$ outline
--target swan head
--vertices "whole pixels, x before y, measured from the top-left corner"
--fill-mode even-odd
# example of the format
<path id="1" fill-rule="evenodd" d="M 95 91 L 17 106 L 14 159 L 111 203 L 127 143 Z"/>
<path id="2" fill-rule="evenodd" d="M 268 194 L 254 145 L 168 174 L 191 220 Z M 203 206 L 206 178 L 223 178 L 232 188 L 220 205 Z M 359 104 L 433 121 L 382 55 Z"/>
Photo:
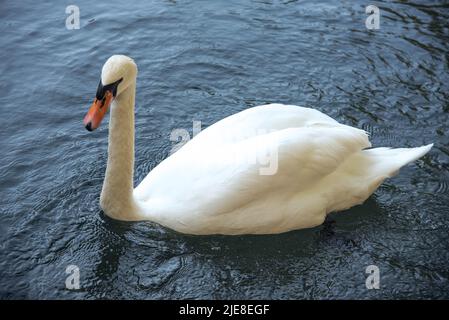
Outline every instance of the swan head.
<path id="1" fill-rule="evenodd" d="M 103 66 L 99 83 L 94 101 L 88 112 L 84 118 L 83 122 L 87 130 L 92 131 L 98 128 L 101 122 L 108 110 L 113 100 L 120 96 L 129 86 L 131 84 L 135 82 L 137 74 L 137 67 L 133 59 L 124 55 L 113 55 L 107 60 Z"/>

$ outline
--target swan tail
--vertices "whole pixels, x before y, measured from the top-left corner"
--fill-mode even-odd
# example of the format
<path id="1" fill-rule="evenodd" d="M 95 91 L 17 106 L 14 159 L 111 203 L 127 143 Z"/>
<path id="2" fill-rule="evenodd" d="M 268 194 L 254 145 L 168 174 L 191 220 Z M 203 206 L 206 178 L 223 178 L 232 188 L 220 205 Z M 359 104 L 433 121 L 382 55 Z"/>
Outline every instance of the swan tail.
<path id="1" fill-rule="evenodd" d="M 326 207 L 328 212 L 337 211 L 341 211 L 362 203 L 382 184 L 385 179 L 395 176 L 401 167 L 422 157 L 432 148 L 433 143 L 425 146 L 414 148 L 378 148 L 363 150 L 355 154 L 347 160 L 332 178 L 334 183 L 330 199 L 339 199 Z"/>
<path id="2" fill-rule="evenodd" d="M 372 169 L 374 174 L 378 175 L 382 175 L 386 177 L 390 177 L 395 176 L 398 172 L 400 168 L 420 158 L 430 151 L 434 144 L 430 144 L 424 146 L 412 148 L 376 148 L 362 151 L 362 153 L 370 159 L 372 163 Z"/>

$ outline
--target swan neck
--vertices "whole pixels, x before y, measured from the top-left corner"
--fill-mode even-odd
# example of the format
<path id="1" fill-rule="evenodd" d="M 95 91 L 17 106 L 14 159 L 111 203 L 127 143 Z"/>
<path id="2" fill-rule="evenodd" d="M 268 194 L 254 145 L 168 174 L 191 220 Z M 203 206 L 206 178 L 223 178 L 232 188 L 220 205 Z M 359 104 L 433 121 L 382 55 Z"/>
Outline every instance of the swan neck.
<path id="1" fill-rule="evenodd" d="M 136 89 L 135 80 L 111 104 L 109 128 L 108 149 L 108 158 L 106 172 L 100 199 L 100 203 L 105 213 L 113 218 L 121 220 L 138 220 L 137 213 L 137 207 L 133 198 L 134 149 L 134 116 L 135 94 Z"/>

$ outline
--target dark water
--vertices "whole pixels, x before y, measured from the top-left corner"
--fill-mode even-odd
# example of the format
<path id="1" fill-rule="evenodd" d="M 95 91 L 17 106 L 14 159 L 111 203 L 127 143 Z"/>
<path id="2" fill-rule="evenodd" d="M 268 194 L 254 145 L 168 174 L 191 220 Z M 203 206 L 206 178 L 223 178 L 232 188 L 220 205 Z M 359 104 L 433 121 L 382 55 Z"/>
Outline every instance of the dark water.
<path id="1" fill-rule="evenodd" d="M 138 298 L 149 299 L 186 298 L 361 298 L 449 298 L 449 139 L 449 24 L 449 5 L 444 1 L 410 1 L 374 2 L 381 10 L 380 30 L 368 31 L 365 26 L 367 1 L 135 1 L 108 1 L 103 4 L 77 0 L 81 13 L 81 30 L 67 30 L 65 8 L 73 1 L 0 1 L 0 151 L 0 298 Z M 90 135 L 83 127 L 81 121 L 94 95 L 102 64 L 111 54 L 125 53 L 134 58 L 139 67 L 136 114 L 136 184 L 167 155 L 173 143 L 169 139 L 171 129 L 180 128 L 192 129 L 192 120 L 202 121 L 203 128 L 226 116 L 252 106 L 270 102 L 292 103 L 316 108 L 344 123 L 368 130 L 375 146 L 418 146 L 434 142 L 435 146 L 428 155 L 403 169 L 400 175 L 388 181 L 364 204 L 340 214 L 331 215 L 321 227 L 272 236 L 198 237 L 181 235 L 150 223 L 126 223 L 114 221 L 103 215 L 98 204 L 107 155 L 107 125 Z M 79 266 L 81 289 L 74 291 L 65 289 L 66 267 L 72 264 Z M 380 290 L 367 290 L 365 268 L 373 264 L 380 268 Z"/>

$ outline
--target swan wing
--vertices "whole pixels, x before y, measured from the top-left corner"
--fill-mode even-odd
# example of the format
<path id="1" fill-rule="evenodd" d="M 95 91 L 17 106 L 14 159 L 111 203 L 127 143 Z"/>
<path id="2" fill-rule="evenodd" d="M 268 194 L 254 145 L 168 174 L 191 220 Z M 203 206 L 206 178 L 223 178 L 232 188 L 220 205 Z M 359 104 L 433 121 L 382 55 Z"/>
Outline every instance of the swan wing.
<path id="1" fill-rule="evenodd" d="M 269 211 L 271 225 L 277 214 L 282 215 L 289 209 L 284 206 L 290 199 L 312 187 L 325 177 L 335 171 L 344 160 L 352 154 L 370 146 L 366 133 L 361 130 L 336 123 L 324 123 L 319 122 L 296 128 L 288 128 L 254 136 L 232 143 L 223 143 L 218 145 L 210 143 L 198 144 L 194 147 L 184 148 L 165 160 L 148 175 L 136 189 L 134 193 L 137 199 L 148 201 L 151 208 L 160 208 L 160 214 L 172 227 L 175 222 L 185 227 L 188 232 L 193 233 L 197 230 L 204 232 L 211 232 L 210 227 L 214 222 L 221 228 L 226 229 L 226 220 L 232 224 L 232 219 L 238 220 L 239 232 L 246 227 L 251 228 L 255 226 L 253 214 L 243 217 L 237 215 L 249 211 L 241 209 L 264 199 L 266 208 L 270 208 L 269 201 L 278 209 L 278 213 Z"/>
<path id="2" fill-rule="evenodd" d="M 206 145 L 221 145 L 229 143 L 235 143 L 256 136 L 271 132 L 289 128 L 295 128 L 306 127 L 319 124 L 324 125 L 338 125 L 338 122 L 317 110 L 293 105 L 273 104 L 268 104 L 247 109 L 227 117 L 201 131 L 197 136 L 184 146 L 191 148 L 198 146 L 203 147 Z"/>

